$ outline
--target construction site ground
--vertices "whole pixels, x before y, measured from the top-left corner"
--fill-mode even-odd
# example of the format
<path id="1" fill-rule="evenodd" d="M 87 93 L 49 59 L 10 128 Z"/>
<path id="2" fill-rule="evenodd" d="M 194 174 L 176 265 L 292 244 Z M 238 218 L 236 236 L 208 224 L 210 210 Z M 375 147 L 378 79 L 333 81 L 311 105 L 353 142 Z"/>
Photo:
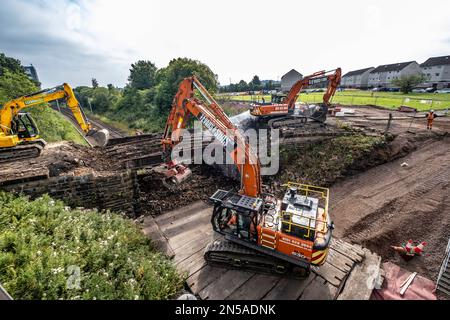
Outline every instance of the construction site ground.
<path id="1" fill-rule="evenodd" d="M 450 136 L 445 133 L 450 131 L 450 117 L 440 117 L 435 119 L 433 131 L 426 131 L 426 120 L 422 118 L 415 119 L 411 126 L 411 119 L 393 121 L 390 132 L 398 135 L 392 144 L 393 148 L 387 152 L 394 152 L 403 147 L 407 149 L 406 155 L 337 182 L 331 188 L 331 213 L 336 225 L 335 235 L 353 243 L 358 243 L 377 253 L 386 261 L 391 261 L 412 272 L 418 272 L 419 274 L 435 281 L 438 275 L 447 243 L 450 236 L 450 202 L 449 198 L 450 174 Z M 424 255 L 407 262 L 391 249 L 391 245 L 398 246 L 409 239 L 427 242 Z M 385 118 L 390 112 L 395 117 L 402 118 L 410 114 L 366 107 L 354 108 L 372 118 Z M 347 124 L 353 125 L 358 124 L 381 130 L 386 126 L 386 121 L 365 119 L 357 117 L 350 117 L 343 120 Z M 332 121 L 338 121 L 336 117 Z"/>
<path id="2" fill-rule="evenodd" d="M 316 173 L 315 180 L 331 188 L 330 212 L 335 223 L 335 236 L 347 248 L 356 243 L 355 251 L 364 250 L 366 255 L 377 254 L 385 261 L 391 261 L 410 271 L 415 271 L 435 282 L 450 233 L 450 204 L 448 199 L 450 180 L 450 138 L 446 133 L 450 128 L 450 117 L 436 117 L 433 131 L 426 130 L 426 120 L 422 118 L 411 118 L 412 114 L 404 113 L 366 106 L 354 106 L 355 114 L 340 118 L 328 117 L 328 133 L 313 141 L 323 148 L 323 157 L 333 159 L 333 138 L 342 136 L 365 135 L 384 139 L 382 143 L 375 144 L 370 152 L 366 152 L 355 158 L 348 167 L 333 171 L 331 160 L 318 169 L 307 155 L 296 157 L 296 163 L 282 166 L 278 176 L 263 179 L 265 184 L 275 193 L 281 192 L 284 177 L 302 178 L 302 171 Z M 0 169 L 0 186 L 53 176 L 86 174 L 105 175 L 130 169 L 138 169 L 140 197 L 143 218 L 139 220 L 147 232 L 159 226 L 159 230 L 173 248 L 175 263 L 183 270 L 189 273 L 188 284 L 195 293 L 204 298 L 261 298 L 282 297 L 287 293 L 291 299 L 317 297 L 337 298 L 342 288 L 341 297 L 353 298 L 345 295 L 345 288 L 351 287 L 351 279 L 359 278 L 351 270 L 361 270 L 360 262 L 353 260 L 353 265 L 349 268 L 347 258 L 331 259 L 329 269 L 340 270 L 339 276 L 321 275 L 320 271 L 311 273 L 310 282 L 290 288 L 286 283 L 293 281 L 270 276 L 241 273 L 232 270 L 212 272 L 210 267 L 204 266 L 201 254 L 202 248 L 212 236 L 206 199 L 218 188 L 229 189 L 239 187 L 239 182 L 223 176 L 218 169 L 202 165 L 193 167 L 193 178 L 177 193 L 167 190 L 148 170 L 162 160 L 158 134 L 136 137 L 112 139 L 112 144 L 105 149 L 93 149 L 68 143 L 50 144 L 40 158 L 2 165 Z M 401 258 L 391 249 L 390 245 L 399 245 L 409 239 L 427 242 L 424 255 L 407 262 Z M 282 140 L 282 147 L 302 154 L 316 129 L 306 133 L 300 129 L 287 134 Z M 387 127 L 390 112 L 393 116 L 387 139 L 382 135 Z M 317 286 L 320 282 L 320 291 L 313 291 L 305 296 L 304 288 Z M 212 287 L 222 283 L 226 284 L 224 292 L 211 291 Z M 264 283 L 264 288 L 252 294 L 255 283 Z M 335 247 L 331 249 L 338 252 L 341 248 Z M 267 281 L 257 282 L 259 278 Z M 358 129 L 355 133 L 351 128 Z"/>

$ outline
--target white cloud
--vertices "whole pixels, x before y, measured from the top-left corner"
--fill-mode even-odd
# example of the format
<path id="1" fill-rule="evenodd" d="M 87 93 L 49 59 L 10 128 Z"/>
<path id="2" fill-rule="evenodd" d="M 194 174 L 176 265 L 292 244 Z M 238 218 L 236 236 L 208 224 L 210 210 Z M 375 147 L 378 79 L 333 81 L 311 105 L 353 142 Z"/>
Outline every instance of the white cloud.
<path id="1" fill-rule="evenodd" d="M 200 60 L 209 65 L 223 83 L 236 82 L 241 79 L 250 80 L 255 73 L 262 78 L 276 79 L 291 68 L 295 68 L 305 74 L 322 69 L 330 69 L 340 66 L 344 71 L 382 64 L 411 60 L 421 62 L 431 56 L 450 54 L 448 13 L 450 9 L 450 2 L 442 0 L 418 1 L 283 1 L 251 1 L 163 0 L 149 1 L 131 0 L 123 1 L 101 0 L 58 1 L 42 0 L 13 2 L 0 0 L 2 8 L 0 15 L 0 39 L 7 54 L 15 55 L 26 63 L 33 62 L 46 86 L 66 81 L 74 85 L 89 84 L 91 77 L 95 77 L 104 85 L 111 82 L 117 85 L 125 85 L 130 63 L 140 59 L 154 60 L 158 67 L 163 67 L 173 58 L 184 56 Z"/>

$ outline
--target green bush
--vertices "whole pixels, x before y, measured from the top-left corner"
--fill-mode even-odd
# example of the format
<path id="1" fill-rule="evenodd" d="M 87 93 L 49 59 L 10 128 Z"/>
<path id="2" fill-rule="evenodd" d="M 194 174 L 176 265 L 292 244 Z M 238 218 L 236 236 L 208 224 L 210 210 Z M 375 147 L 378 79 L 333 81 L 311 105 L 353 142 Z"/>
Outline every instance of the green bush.
<path id="1" fill-rule="evenodd" d="M 181 289 L 183 281 L 170 261 L 152 247 L 151 243 L 142 233 L 135 224 L 118 215 L 109 212 L 102 214 L 95 211 L 67 209 L 62 202 L 53 200 L 47 196 L 32 201 L 0 191 L 0 282 L 14 299 L 168 299 Z"/>
<path id="2" fill-rule="evenodd" d="M 298 149 L 283 146 L 280 150 L 280 162 L 281 168 L 279 176 L 279 180 L 284 181 L 300 181 L 303 183 L 322 186 L 329 186 L 345 174 L 348 169 L 357 162 L 361 162 L 369 156 L 377 146 L 381 146 L 386 140 L 382 137 L 376 137 L 366 136 L 359 134 L 339 137 L 329 140 L 305 145 L 299 153 Z"/>
<path id="3" fill-rule="evenodd" d="M 55 142 L 64 140 L 67 141 L 72 141 L 79 144 L 87 144 L 83 137 L 81 135 L 75 128 L 73 124 L 62 115 L 52 109 L 48 107 L 44 106 L 45 107 L 34 107 L 27 109 L 33 117 L 39 130 L 41 136 L 45 141 L 50 142 Z"/>
<path id="4" fill-rule="evenodd" d="M 95 115 L 104 117 L 130 129 L 139 129 L 149 133 L 163 131 L 164 127 L 180 82 L 186 77 L 196 75 L 211 94 L 216 93 L 218 84 L 215 75 L 208 66 L 198 61 L 186 58 L 178 58 L 170 61 L 167 67 L 156 70 L 155 65 L 148 61 L 140 61 L 131 66 L 129 82 L 123 90 L 115 89 L 110 86 L 110 90 L 100 87 L 96 88 L 80 87 L 74 89 L 80 103 L 86 110 L 89 105 Z"/>

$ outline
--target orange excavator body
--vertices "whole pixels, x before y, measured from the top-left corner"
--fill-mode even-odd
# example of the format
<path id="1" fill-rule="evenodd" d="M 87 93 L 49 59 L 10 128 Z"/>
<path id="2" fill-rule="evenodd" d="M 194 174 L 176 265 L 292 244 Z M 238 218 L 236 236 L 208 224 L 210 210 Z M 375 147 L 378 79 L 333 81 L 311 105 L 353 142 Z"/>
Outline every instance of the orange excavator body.
<path id="1" fill-rule="evenodd" d="M 341 73 L 341 68 L 331 71 L 320 71 L 304 77 L 293 85 L 282 103 L 268 104 L 251 104 L 250 114 L 257 117 L 276 117 L 288 115 L 293 113 L 298 96 L 301 90 L 318 83 L 327 81 L 328 83 L 327 89 L 323 97 L 323 104 L 328 106 L 331 98 L 335 93 L 340 83 L 342 71 Z"/>
<path id="2" fill-rule="evenodd" d="M 268 261 L 290 267 L 299 267 L 303 270 L 309 270 L 309 264 L 320 265 L 325 262 L 331 237 L 332 224 L 328 215 L 328 189 L 292 183 L 287 183 L 288 191 L 282 200 L 276 198 L 272 195 L 263 193 L 259 159 L 244 136 L 230 120 L 215 100 L 201 84 L 195 76 L 183 80 L 174 99 L 162 139 L 165 174 L 172 184 L 186 179 L 189 171 L 184 165 L 173 160 L 171 156 L 174 146 L 181 142 L 182 133 L 190 116 L 196 117 L 222 144 L 226 150 L 231 150 L 230 155 L 241 174 L 241 187 L 239 192 L 217 190 L 210 199 L 214 206 L 211 222 L 215 231 L 224 235 L 225 239 L 241 247 L 252 249 L 257 253 L 253 260 L 263 254 L 263 261 L 258 264 L 259 267 Z M 205 254 L 205 259 L 210 262 L 215 262 L 214 257 L 219 253 L 211 248 Z M 195 98 L 194 88 L 202 95 L 205 101 Z M 271 264 L 266 268 L 272 268 Z"/>

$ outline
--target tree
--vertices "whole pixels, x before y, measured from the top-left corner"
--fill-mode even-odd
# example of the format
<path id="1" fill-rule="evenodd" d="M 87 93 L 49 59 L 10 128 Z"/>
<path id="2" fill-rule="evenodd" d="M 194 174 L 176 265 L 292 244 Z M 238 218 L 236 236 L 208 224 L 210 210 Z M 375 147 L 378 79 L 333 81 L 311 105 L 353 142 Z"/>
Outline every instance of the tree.
<path id="1" fill-rule="evenodd" d="M 37 87 L 35 83 L 27 77 L 21 64 L 20 60 L 11 57 L 7 57 L 4 53 L 0 53 L 0 104 L 14 98 L 37 91 Z"/>
<path id="2" fill-rule="evenodd" d="M 98 81 L 94 78 L 92 78 L 92 86 L 95 90 L 96 89 L 99 87 Z"/>
<path id="3" fill-rule="evenodd" d="M 33 82 L 22 72 L 18 73 L 14 73 L 9 70 L 5 69 L 0 76 L 0 103 L 3 103 L 11 99 L 37 91 L 37 88 L 34 82 Z"/>
<path id="4" fill-rule="evenodd" d="M 131 87 L 138 90 L 148 89 L 154 86 L 155 82 L 155 78 L 157 70 L 156 66 L 152 62 L 141 60 L 131 65 L 130 74 L 128 80 Z"/>
<path id="5" fill-rule="evenodd" d="M 103 90 L 96 91 L 91 103 L 93 110 L 98 113 L 103 113 L 110 110 L 112 108 L 112 104 L 110 100 L 110 98 L 105 88 L 100 88 Z"/>
<path id="6" fill-rule="evenodd" d="M 417 74 L 407 75 L 403 75 L 399 78 L 394 79 L 392 82 L 394 85 L 400 87 L 401 92 L 405 94 L 406 94 L 412 91 L 414 87 L 421 83 L 423 83 L 427 79 L 425 75 L 423 73 L 419 73 Z"/>
<path id="7" fill-rule="evenodd" d="M 174 97 L 178 89 L 180 83 L 184 78 L 196 75 L 208 91 L 215 94 L 218 84 L 215 75 L 207 65 L 199 61 L 186 58 L 178 58 L 170 61 L 169 65 L 165 68 L 158 70 L 156 78 L 157 83 L 154 94 L 154 102 L 158 108 L 162 117 L 166 117 L 170 109 Z"/>
<path id="8" fill-rule="evenodd" d="M 236 89 L 237 89 L 238 93 L 239 92 L 247 91 L 248 89 L 248 84 L 243 80 L 241 80 L 238 84 Z"/>
<path id="9" fill-rule="evenodd" d="M 249 84 L 250 85 L 252 89 L 259 89 L 261 85 L 261 82 L 258 76 L 256 75 L 255 75 L 252 80 Z"/>
<path id="10" fill-rule="evenodd" d="M 113 84 L 108 84 L 107 87 L 109 92 L 110 92 L 114 91 L 115 88 Z"/>
<path id="11" fill-rule="evenodd" d="M 13 73 L 24 73 L 24 70 L 21 64 L 20 60 L 14 58 L 8 57 L 3 53 L 0 53 L 0 76 L 2 76 L 4 71 L 7 70 Z"/>

